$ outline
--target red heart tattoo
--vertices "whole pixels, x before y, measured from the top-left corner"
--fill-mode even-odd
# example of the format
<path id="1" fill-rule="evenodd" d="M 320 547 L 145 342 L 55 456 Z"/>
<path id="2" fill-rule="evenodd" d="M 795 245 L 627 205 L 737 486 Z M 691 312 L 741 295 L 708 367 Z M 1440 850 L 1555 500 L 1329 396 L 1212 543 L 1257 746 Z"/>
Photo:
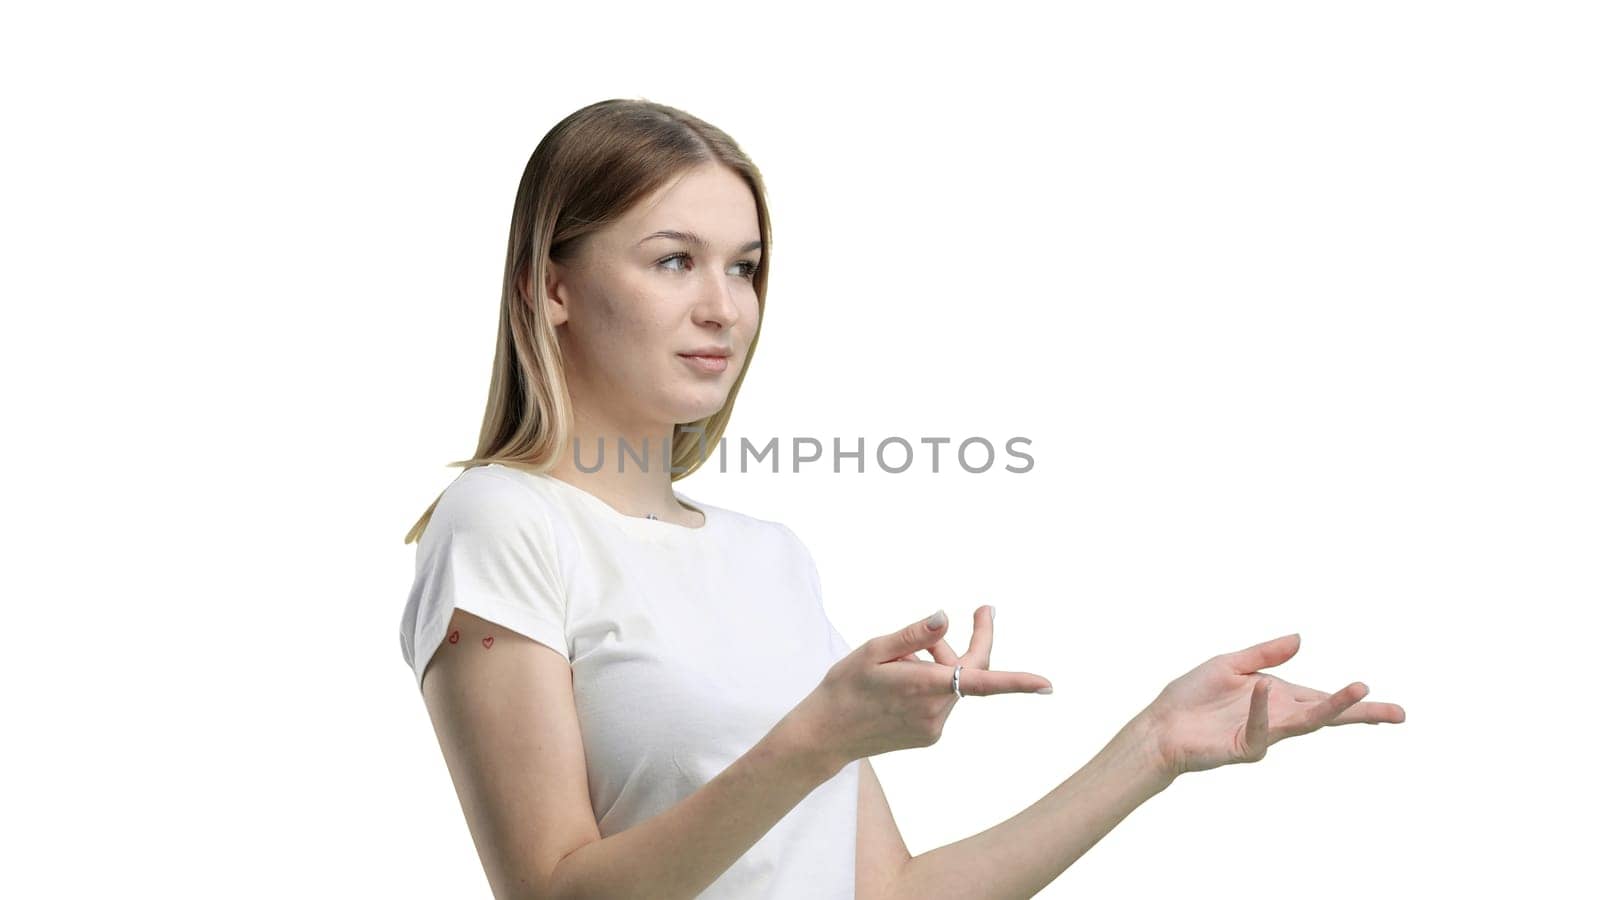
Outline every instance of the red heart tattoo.
<path id="1" fill-rule="evenodd" d="M 459 630 L 451 632 L 448 638 L 448 643 L 454 644 L 458 642 L 459 638 Z"/>
<path id="2" fill-rule="evenodd" d="M 485 649 L 489 649 L 492 645 L 494 641 L 493 636 L 488 636 L 484 638 L 482 642 Z"/>

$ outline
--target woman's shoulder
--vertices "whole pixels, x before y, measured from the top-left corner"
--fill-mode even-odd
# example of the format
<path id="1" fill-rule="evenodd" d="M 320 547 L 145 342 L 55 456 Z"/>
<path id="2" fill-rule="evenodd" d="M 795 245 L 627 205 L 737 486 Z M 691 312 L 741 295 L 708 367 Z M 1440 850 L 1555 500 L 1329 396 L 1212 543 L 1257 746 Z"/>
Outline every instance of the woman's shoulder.
<path id="1" fill-rule="evenodd" d="M 492 463 L 468 467 L 446 486 L 434 510 L 433 519 L 446 521 L 453 527 L 514 528 L 547 527 L 554 499 L 549 489 L 537 475 L 520 470 Z"/>

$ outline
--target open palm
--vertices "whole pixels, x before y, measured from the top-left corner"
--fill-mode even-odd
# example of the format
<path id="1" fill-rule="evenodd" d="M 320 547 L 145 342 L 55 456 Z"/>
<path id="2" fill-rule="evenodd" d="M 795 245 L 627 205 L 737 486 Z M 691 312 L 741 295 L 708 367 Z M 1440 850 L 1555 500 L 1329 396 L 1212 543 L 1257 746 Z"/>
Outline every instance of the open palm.
<path id="1" fill-rule="evenodd" d="M 1269 746 L 1284 738 L 1310 733 L 1326 725 L 1399 723 L 1405 720 L 1404 709 L 1393 703 L 1361 702 L 1369 689 L 1358 681 L 1330 694 L 1292 683 L 1259 670 L 1281 664 L 1293 656 L 1300 647 L 1299 634 L 1291 634 L 1239 651 L 1216 656 L 1169 683 L 1147 709 L 1161 756 L 1172 776 L 1234 763 L 1259 761 Z"/>

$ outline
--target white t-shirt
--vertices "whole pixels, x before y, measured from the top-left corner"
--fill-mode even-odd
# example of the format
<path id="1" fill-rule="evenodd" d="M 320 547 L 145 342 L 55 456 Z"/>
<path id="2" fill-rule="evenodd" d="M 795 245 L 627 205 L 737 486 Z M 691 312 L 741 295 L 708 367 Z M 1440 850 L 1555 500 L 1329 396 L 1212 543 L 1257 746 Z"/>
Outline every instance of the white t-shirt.
<path id="1" fill-rule="evenodd" d="M 420 688 L 429 661 L 444 637 L 453 608 L 461 608 L 555 649 L 568 659 L 587 762 L 590 799 L 604 838 L 672 808 L 747 752 L 817 686 L 831 665 L 851 650 L 823 610 L 818 572 L 807 548 L 788 527 L 675 495 L 706 518 L 698 528 L 623 514 L 597 497 L 558 478 L 492 463 L 465 470 L 445 489 L 418 544 L 415 578 L 400 627 L 401 648 Z M 859 761 L 854 761 L 808 795 L 703 892 L 699 897 L 780 900 L 854 897 Z"/>

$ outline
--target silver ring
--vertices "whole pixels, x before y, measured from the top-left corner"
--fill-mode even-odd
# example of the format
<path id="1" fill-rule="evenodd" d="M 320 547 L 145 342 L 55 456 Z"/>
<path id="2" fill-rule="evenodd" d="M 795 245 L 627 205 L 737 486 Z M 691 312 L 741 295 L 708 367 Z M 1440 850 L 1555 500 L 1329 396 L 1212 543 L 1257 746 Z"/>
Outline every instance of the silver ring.
<path id="1" fill-rule="evenodd" d="M 963 665 L 956 665 L 953 673 L 952 684 L 953 690 L 958 699 L 963 696 L 960 689 L 960 675 Z"/>

